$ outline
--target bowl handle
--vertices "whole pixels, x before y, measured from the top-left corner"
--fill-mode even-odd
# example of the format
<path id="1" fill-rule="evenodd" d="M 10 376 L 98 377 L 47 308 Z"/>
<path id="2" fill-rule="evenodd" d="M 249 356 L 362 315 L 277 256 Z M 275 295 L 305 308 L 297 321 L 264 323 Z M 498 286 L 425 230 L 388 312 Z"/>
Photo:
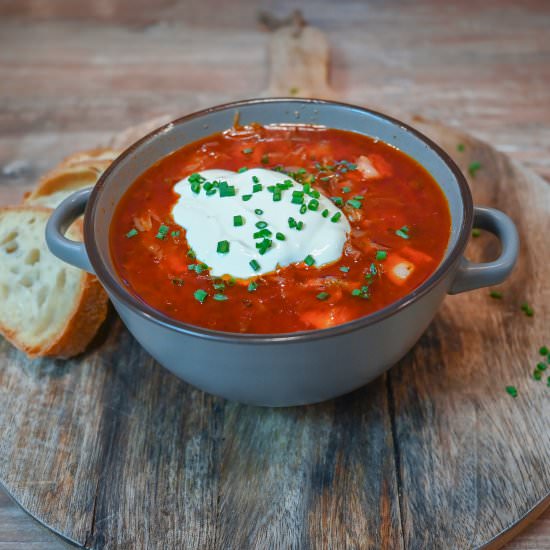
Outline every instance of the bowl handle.
<path id="1" fill-rule="evenodd" d="M 495 261 L 480 263 L 471 262 L 463 257 L 461 263 L 448 294 L 453 294 L 501 283 L 508 277 L 516 263 L 519 251 L 519 237 L 513 221 L 504 213 L 496 209 L 483 207 L 474 207 L 474 227 L 486 230 L 496 235 L 501 244 L 501 254 Z"/>
<path id="2" fill-rule="evenodd" d="M 89 197 L 93 187 L 89 187 L 75 192 L 61 202 L 52 214 L 47 223 L 45 231 L 45 236 L 47 245 L 51 252 L 60 259 L 74 266 L 90 273 L 94 273 L 84 243 L 71 240 L 65 237 L 66 232 L 70 226 L 78 217 L 84 213 Z"/>

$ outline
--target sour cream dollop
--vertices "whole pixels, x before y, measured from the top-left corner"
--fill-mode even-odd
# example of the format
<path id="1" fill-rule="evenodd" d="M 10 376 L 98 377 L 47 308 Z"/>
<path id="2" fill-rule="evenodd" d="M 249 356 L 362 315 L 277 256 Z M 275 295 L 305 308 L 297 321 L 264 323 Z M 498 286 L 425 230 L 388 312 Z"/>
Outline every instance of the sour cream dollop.
<path id="1" fill-rule="evenodd" d="M 342 255 L 345 242 L 350 231 L 350 225 L 343 212 L 328 198 L 322 195 L 317 198 L 308 193 L 304 186 L 288 176 L 276 171 L 257 168 L 238 173 L 219 169 L 206 170 L 177 182 L 173 190 L 180 196 L 172 210 L 174 221 L 186 230 L 187 241 L 199 260 L 209 266 L 211 275 L 216 277 L 228 275 L 244 279 L 261 275 L 274 271 L 278 268 L 314 259 L 316 267 L 337 261 Z M 222 196 L 217 186 L 215 193 L 207 182 L 227 182 L 221 186 L 230 189 L 228 196 Z M 257 246 L 267 239 L 272 245 L 262 254 Z M 218 243 L 229 242 L 228 252 L 218 252 Z M 273 186 L 280 191 L 280 200 L 274 200 Z M 288 226 L 291 217 L 301 229 Z M 303 191 L 303 203 L 291 202 L 299 200 L 299 193 Z M 286 184 L 287 189 L 277 188 L 277 184 Z M 263 237 L 254 236 L 263 231 Z"/>

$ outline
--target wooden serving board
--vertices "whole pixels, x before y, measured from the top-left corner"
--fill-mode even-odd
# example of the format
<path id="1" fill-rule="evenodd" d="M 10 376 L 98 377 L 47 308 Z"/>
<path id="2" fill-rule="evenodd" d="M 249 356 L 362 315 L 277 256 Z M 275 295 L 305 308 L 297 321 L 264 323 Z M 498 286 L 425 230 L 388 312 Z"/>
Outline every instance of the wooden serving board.
<path id="1" fill-rule="evenodd" d="M 512 216 L 519 229 L 522 247 L 519 263 L 511 279 L 501 286 L 502 300 L 491 299 L 486 289 L 447 298 L 432 324 L 413 350 L 388 373 L 350 395 L 316 406 L 281 409 L 265 409 L 231 403 L 202 393 L 166 372 L 137 344 L 113 312 L 88 353 L 71 361 L 31 360 L 0 339 L 0 481 L 26 510 L 59 534 L 88 548 L 270 548 L 497 548 L 550 505 L 550 387 L 531 378 L 541 344 L 550 344 L 550 278 L 547 274 L 550 226 L 550 187 L 545 181 L 484 143 L 458 131 L 417 119 L 413 124 L 443 146 L 465 171 L 474 160 L 483 166 L 470 181 L 476 204 L 498 207 Z M 472 240 L 468 253 L 473 259 L 490 258 L 498 252 L 495 240 L 487 234 Z M 525 301 L 533 305 L 535 315 L 527 318 L 519 307 Z M 505 392 L 505 385 L 517 385 L 519 396 L 514 399 Z M 115 137 L 118 145 L 134 138 L 134 131 Z"/>

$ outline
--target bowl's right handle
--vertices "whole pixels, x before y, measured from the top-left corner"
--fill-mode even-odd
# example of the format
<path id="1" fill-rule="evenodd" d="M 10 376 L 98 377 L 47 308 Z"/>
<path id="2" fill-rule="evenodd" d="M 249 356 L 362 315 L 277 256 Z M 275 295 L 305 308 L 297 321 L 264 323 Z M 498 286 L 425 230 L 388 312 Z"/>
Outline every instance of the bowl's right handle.
<path id="1" fill-rule="evenodd" d="M 52 214 L 47 223 L 45 231 L 45 237 L 47 245 L 51 252 L 56 256 L 67 263 L 84 270 L 90 273 L 94 273 L 84 243 L 71 240 L 66 237 L 65 234 L 69 227 L 79 216 L 83 214 L 92 191 L 93 187 L 89 187 L 75 192 L 61 202 Z"/>
<path id="2" fill-rule="evenodd" d="M 474 227 L 486 230 L 496 235 L 501 244 L 501 254 L 496 260 L 484 263 L 474 263 L 462 257 L 461 264 L 456 274 L 449 293 L 454 294 L 466 291 L 498 284 L 502 282 L 508 277 L 516 263 L 519 251 L 519 237 L 513 221 L 504 213 L 496 209 L 483 207 L 474 207 Z"/>

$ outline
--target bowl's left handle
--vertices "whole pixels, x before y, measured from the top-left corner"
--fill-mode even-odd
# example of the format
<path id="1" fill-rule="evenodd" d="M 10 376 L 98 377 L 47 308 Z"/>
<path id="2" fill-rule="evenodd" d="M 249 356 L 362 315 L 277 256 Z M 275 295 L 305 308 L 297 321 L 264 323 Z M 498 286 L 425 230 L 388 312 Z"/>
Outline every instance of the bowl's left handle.
<path id="1" fill-rule="evenodd" d="M 501 244 L 501 254 L 495 261 L 480 263 L 471 262 L 463 257 L 449 293 L 454 294 L 466 291 L 498 284 L 504 281 L 510 274 L 516 263 L 519 251 L 519 239 L 516 227 L 511 219 L 501 211 L 492 208 L 474 207 L 474 227 L 486 230 L 496 235 Z"/>
<path id="2" fill-rule="evenodd" d="M 62 201 L 52 214 L 48 221 L 45 231 L 45 236 L 48 247 L 53 254 L 62 260 L 74 266 L 91 273 L 94 273 L 84 243 L 79 242 L 68 239 L 65 234 L 68 229 L 77 218 L 84 213 L 89 197 L 93 188 L 91 187 L 77 191 Z"/>

